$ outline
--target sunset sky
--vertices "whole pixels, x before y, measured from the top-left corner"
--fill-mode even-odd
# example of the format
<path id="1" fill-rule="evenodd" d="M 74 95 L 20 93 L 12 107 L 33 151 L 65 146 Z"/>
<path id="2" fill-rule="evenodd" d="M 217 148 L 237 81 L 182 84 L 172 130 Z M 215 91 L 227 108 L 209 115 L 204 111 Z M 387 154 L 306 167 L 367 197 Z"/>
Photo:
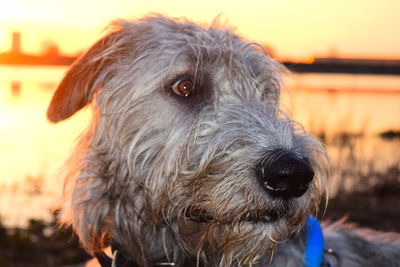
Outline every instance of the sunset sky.
<path id="1" fill-rule="evenodd" d="M 138 18 L 151 12 L 156 12 L 175 17 L 186 17 L 197 22 L 208 23 L 219 14 L 231 25 L 236 27 L 238 33 L 248 39 L 257 41 L 272 47 L 278 57 L 304 60 L 316 56 L 365 57 L 374 58 L 400 58 L 400 1 L 396 0 L 261 0 L 198 0 L 194 1 L 168 0 L 34 0 L 0 0 L 0 53 L 9 50 L 11 32 L 16 31 L 22 32 L 22 47 L 25 52 L 41 52 L 45 43 L 51 40 L 58 44 L 63 53 L 75 53 L 88 46 L 102 35 L 103 28 L 114 18 Z"/>

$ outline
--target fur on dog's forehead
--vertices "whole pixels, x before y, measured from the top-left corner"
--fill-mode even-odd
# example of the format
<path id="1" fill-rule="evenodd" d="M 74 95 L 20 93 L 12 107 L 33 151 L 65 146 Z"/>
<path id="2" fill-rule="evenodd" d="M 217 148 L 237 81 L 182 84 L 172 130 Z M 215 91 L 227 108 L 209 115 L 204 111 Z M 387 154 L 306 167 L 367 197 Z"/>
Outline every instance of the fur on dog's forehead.
<path id="1" fill-rule="evenodd" d="M 152 62 L 148 57 L 153 57 L 158 58 L 158 63 L 167 64 L 174 64 L 174 72 L 181 70 L 177 64 L 182 64 L 182 69 L 187 69 L 184 63 L 189 63 L 191 68 L 196 68 L 200 66 L 203 68 L 224 64 L 233 65 L 227 70 L 241 73 L 232 73 L 231 76 L 239 74 L 256 78 L 261 75 L 272 74 L 275 72 L 277 67 L 271 59 L 266 55 L 263 47 L 254 43 L 249 43 L 243 40 L 234 34 L 232 29 L 215 24 L 213 24 L 208 28 L 197 25 L 187 21 L 180 22 L 164 17 L 148 17 L 137 22 L 121 21 L 117 21 L 114 25 L 122 28 L 121 34 L 126 35 L 122 38 L 132 38 L 131 42 L 127 44 L 131 53 L 125 53 L 132 61 L 144 59 L 143 61 Z M 167 71 L 171 71 L 170 67 Z"/>
<path id="2" fill-rule="evenodd" d="M 198 53 L 198 48 L 204 48 L 206 52 L 211 50 L 219 56 L 243 45 L 242 40 L 234 34 L 232 29 L 218 25 L 214 23 L 209 27 L 201 26 L 185 20 L 179 21 L 164 17 L 154 16 L 156 17 L 149 17 L 136 21 L 116 21 L 113 25 L 118 25 L 128 30 L 131 30 L 132 36 L 139 45 L 143 46 L 143 50 L 149 51 L 149 49 L 158 50 L 162 50 L 163 53 L 167 52 L 169 47 L 172 51 L 183 50 L 183 53 L 188 53 L 187 49 L 194 49 L 193 52 Z"/>
<path id="3" fill-rule="evenodd" d="M 148 80 L 153 85 L 145 87 L 156 91 L 160 86 L 153 83 L 162 83 L 162 87 L 167 87 L 182 76 L 188 75 L 193 77 L 197 96 L 189 99 L 192 103 L 207 100 L 215 92 L 222 95 L 224 88 L 231 97 L 231 91 L 236 90 L 249 95 L 256 94 L 265 94 L 265 90 L 271 93 L 268 99 L 277 102 L 279 95 L 280 74 L 283 70 L 280 64 L 269 57 L 263 47 L 255 43 L 246 42 L 234 34 L 233 30 L 215 23 L 208 27 L 198 25 L 188 21 L 178 22 L 172 19 L 164 17 L 150 17 L 135 23 L 124 21 L 116 22 L 128 31 L 134 40 L 134 47 L 128 54 L 129 75 L 142 75 L 139 79 L 130 79 L 135 83 L 146 84 Z M 143 77 L 139 68 L 144 67 L 150 74 Z M 141 86 L 134 86 L 136 91 Z M 127 81 L 129 77 L 125 77 Z"/>

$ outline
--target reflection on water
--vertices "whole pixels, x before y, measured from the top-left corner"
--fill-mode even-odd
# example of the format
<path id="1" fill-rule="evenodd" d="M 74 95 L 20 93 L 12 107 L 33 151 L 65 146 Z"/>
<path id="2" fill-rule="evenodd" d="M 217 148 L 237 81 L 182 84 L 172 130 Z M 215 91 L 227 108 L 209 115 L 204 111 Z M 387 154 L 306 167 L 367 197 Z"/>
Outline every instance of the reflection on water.
<path id="1" fill-rule="evenodd" d="M 0 69 L 0 214 L 6 224 L 24 224 L 25 218 L 36 217 L 44 217 L 49 216 L 48 211 L 61 196 L 62 184 L 56 175 L 70 151 L 77 134 L 84 129 L 87 119 L 87 115 L 83 113 L 68 121 L 55 125 L 48 123 L 45 117 L 47 105 L 56 86 L 66 69 L 62 67 L 2 67 Z M 34 189 L 33 184 L 37 185 L 40 183 L 41 190 L 40 194 Z"/>
<path id="2" fill-rule="evenodd" d="M 16 98 L 20 96 L 21 90 L 21 82 L 19 81 L 13 81 L 11 84 L 11 92 L 13 97 Z"/>
<path id="3" fill-rule="evenodd" d="M 62 183 L 56 175 L 70 151 L 77 136 L 86 126 L 88 119 L 88 112 L 82 112 L 70 119 L 57 125 L 52 125 L 46 121 L 45 112 L 52 93 L 65 72 L 66 67 L 8 67 L 0 66 L 0 214 L 6 224 L 23 225 L 26 218 L 35 217 L 47 218 L 49 209 L 52 208 L 61 195 Z M 285 78 L 286 84 L 290 91 L 290 97 L 285 93 L 283 97 L 294 118 L 301 122 L 305 127 L 317 134 L 324 129 L 329 132 L 360 131 L 371 136 L 388 129 L 400 130 L 400 77 L 388 76 L 310 74 L 303 74 Z M 371 158 L 376 156 L 377 149 L 393 161 L 394 145 L 372 137 L 363 153 Z M 334 146 L 329 153 L 334 153 Z"/>
<path id="4" fill-rule="evenodd" d="M 287 87 L 290 89 L 290 102 L 289 106 L 293 116 L 313 132 L 319 132 L 322 130 L 332 133 L 349 132 L 362 132 L 371 135 L 375 135 L 383 131 L 393 129 L 400 130 L 400 76 L 364 75 L 328 74 L 301 74 L 286 78 Z M 288 97 L 284 97 L 287 103 Z"/>

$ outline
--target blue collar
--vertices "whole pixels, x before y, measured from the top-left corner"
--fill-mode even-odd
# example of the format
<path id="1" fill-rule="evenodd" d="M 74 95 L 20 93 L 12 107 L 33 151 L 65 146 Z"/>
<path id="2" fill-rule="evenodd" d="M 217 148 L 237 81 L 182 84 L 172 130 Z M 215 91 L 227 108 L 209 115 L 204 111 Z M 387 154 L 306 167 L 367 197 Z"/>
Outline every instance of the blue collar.
<path id="1" fill-rule="evenodd" d="M 318 220 L 309 215 L 306 227 L 306 236 L 305 259 L 305 267 L 320 267 L 324 262 L 324 239 L 323 235 L 322 228 Z"/>

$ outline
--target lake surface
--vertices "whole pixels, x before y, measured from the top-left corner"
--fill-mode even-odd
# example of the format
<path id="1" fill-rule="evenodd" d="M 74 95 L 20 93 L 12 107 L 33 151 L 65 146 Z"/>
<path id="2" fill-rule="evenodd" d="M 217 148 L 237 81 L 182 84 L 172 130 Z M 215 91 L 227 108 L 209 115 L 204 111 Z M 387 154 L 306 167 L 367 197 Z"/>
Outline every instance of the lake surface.
<path id="1" fill-rule="evenodd" d="M 60 199 L 63 182 L 56 178 L 62 164 L 70 153 L 77 136 L 86 127 L 89 117 L 88 112 L 79 112 L 77 116 L 56 125 L 48 123 L 45 117 L 46 109 L 54 90 L 67 68 L 63 67 L 18 67 L 0 66 L 0 216 L 6 225 L 24 225 L 27 218 L 50 218 L 49 211 Z M 376 137 L 378 133 L 388 130 L 400 130 L 400 76 L 325 74 L 294 74 L 290 77 L 285 77 L 286 89 L 283 95 L 283 101 L 293 117 L 314 133 L 324 131 L 331 134 L 345 132 L 362 133 L 370 138 L 365 145 L 365 157 L 374 158 L 380 150 L 384 156 L 378 158 L 384 162 L 400 160 L 399 142 L 386 142 Z M 333 155 L 335 149 L 328 147 Z"/>

